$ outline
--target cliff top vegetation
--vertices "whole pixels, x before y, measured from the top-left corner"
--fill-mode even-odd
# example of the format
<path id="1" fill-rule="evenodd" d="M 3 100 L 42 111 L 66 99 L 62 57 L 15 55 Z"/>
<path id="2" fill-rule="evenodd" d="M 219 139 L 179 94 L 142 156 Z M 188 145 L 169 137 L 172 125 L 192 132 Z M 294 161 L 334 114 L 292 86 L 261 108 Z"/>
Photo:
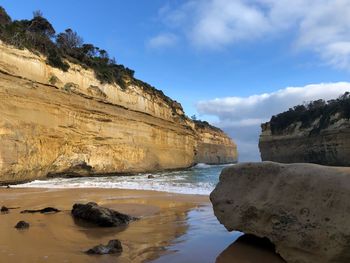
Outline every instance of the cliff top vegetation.
<path id="1" fill-rule="evenodd" d="M 41 11 L 34 11 L 32 20 L 12 20 L 3 7 L 0 6 L 0 40 L 19 49 L 27 49 L 35 53 L 45 55 L 47 64 L 67 72 L 70 66 L 67 61 L 78 64 L 85 68 L 89 68 L 93 70 L 97 79 L 102 83 L 116 83 L 123 89 L 132 84 L 139 86 L 146 92 L 152 95 L 157 95 L 164 99 L 170 107 L 181 107 L 180 105 L 167 96 L 161 91 L 146 83 L 134 77 L 134 71 L 116 62 L 115 58 L 110 58 L 107 51 L 88 43 L 84 43 L 83 39 L 73 30 L 69 28 L 63 32 L 57 33 L 52 25 L 43 15 Z"/>
<path id="2" fill-rule="evenodd" d="M 204 128 L 206 128 L 214 130 L 218 132 L 224 132 L 221 129 L 214 126 L 213 126 L 206 121 L 198 120 L 199 119 L 194 119 L 192 115 L 192 119 L 195 124 L 196 128 L 206 129 Z"/>
<path id="3" fill-rule="evenodd" d="M 347 92 L 342 95 L 336 99 L 325 101 L 321 99 L 300 105 L 298 105 L 282 113 L 276 115 L 271 118 L 270 122 L 270 126 L 272 134 L 275 135 L 281 134 L 292 124 L 297 122 L 301 122 L 300 128 L 303 129 L 310 128 L 317 119 L 318 121 L 316 126 L 310 131 L 310 135 L 314 134 L 318 134 L 321 130 L 326 128 L 330 126 L 334 120 L 331 119 L 331 117 L 338 113 L 340 118 L 350 119 L 350 92 Z"/>

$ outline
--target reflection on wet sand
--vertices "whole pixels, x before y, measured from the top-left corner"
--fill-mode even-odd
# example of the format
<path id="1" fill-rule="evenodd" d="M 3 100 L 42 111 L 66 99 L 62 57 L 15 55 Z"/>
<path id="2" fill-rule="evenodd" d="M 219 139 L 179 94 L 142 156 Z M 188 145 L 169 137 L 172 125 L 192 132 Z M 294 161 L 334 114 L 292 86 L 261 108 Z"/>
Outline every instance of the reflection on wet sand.
<path id="1" fill-rule="evenodd" d="M 6 214 L 0 214 L 0 262 L 75 262 L 79 263 L 110 262 L 151 262 L 158 263 L 197 262 L 225 262 L 248 263 L 252 262 L 267 263 L 279 263 L 283 261 L 272 252 L 239 242 L 233 244 L 224 249 L 242 234 L 238 232 L 230 233 L 217 221 L 207 196 L 183 195 L 149 191 L 110 189 L 8 189 L 0 188 L 0 206 L 15 207 L 21 207 L 13 210 Z M 89 201 L 93 201 L 101 205 L 141 218 L 125 227 L 115 228 L 102 228 L 75 221 L 70 214 L 72 204 L 78 202 L 85 203 Z M 123 252 L 118 256 L 114 255 L 92 256 L 82 253 L 88 249 L 98 244 L 105 244 L 112 239 L 118 239 L 122 242 Z M 48 206 L 55 207 L 63 211 L 55 214 L 21 214 L 20 211 L 26 209 L 39 209 Z M 20 220 L 24 220 L 30 223 L 30 228 L 22 231 L 16 230 L 13 226 Z"/>
<path id="2" fill-rule="evenodd" d="M 266 240 L 256 238 L 253 236 L 247 235 L 243 235 L 225 249 L 216 259 L 216 263 L 258 263 L 285 263 L 285 261 L 278 255 L 274 252 L 274 245 L 270 243 Z"/>
<path id="3" fill-rule="evenodd" d="M 0 262 L 117 262 L 141 262 L 153 260 L 164 254 L 171 241 L 186 233 L 188 227 L 187 223 L 187 213 L 192 209 L 203 203 L 208 203 L 207 197 L 199 196 L 183 196 L 156 192 L 144 191 L 94 189 L 45 190 L 37 189 L 0 189 L 0 204 L 12 207 L 19 206 L 20 209 L 13 210 L 9 213 L 0 215 Z M 128 227 L 116 228 L 101 228 L 81 223 L 77 224 L 71 216 L 70 210 L 74 202 L 96 201 L 100 204 L 141 218 L 141 220 L 133 222 Z M 96 256 L 90 256 L 83 253 L 87 249 L 98 244 L 106 244 L 110 239 L 120 239 L 123 245 L 123 253 L 119 256 L 112 255 Z M 20 214 L 20 210 L 41 208 L 48 206 L 56 207 L 64 211 L 56 214 Z M 14 225 L 20 220 L 24 220 L 30 223 L 30 229 L 22 231 L 15 230 Z"/>

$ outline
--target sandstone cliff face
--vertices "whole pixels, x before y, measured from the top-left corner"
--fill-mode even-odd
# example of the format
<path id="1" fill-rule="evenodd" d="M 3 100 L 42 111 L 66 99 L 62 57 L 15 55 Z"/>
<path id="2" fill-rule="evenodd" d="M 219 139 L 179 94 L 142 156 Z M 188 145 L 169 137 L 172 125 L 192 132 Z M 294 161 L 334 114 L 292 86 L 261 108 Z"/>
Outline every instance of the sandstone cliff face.
<path id="1" fill-rule="evenodd" d="M 320 129 L 315 132 L 315 127 L 319 127 L 319 118 L 309 128 L 301 128 L 300 123 L 294 123 L 287 128 L 282 134 L 272 134 L 270 124 L 266 123 L 262 125 L 262 132 L 260 136 L 259 145 L 262 161 L 273 161 L 285 163 L 307 162 L 327 165 L 342 166 L 350 166 L 350 121 L 340 117 L 337 113 L 331 117 L 331 125 L 323 129 Z"/>
<path id="2" fill-rule="evenodd" d="M 92 71 L 72 64 L 68 72 L 63 72 L 46 64 L 45 59 L 26 50 L 18 50 L 0 43 L 0 182 L 4 183 L 28 180 L 59 174 L 79 175 L 114 174 L 118 173 L 139 172 L 190 167 L 196 162 L 206 162 L 210 157 L 204 159 L 195 155 L 202 155 L 202 131 L 197 132 L 194 123 L 185 116 L 180 104 L 156 93 L 131 85 L 124 89 L 116 85 L 102 84 L 96 79 Z M 214 153 L 219 157 L 216 163 L 231 162 L 236 161 L 236 147 L 224 133 L 213 130 L 213 141 L 209 137 L 205 142 L 228 150 Z M 216 137 L 223 137 L 219 141 Z"/>
<path id="3" fill-rule="evenodd" d="M 275 245 L 276 251 L 289 263 L 309 263 L 313 262 L 324 263 L 337 263 L 350 262 L 350 244 L 349 240 L 350 230 L 349 224 L 350 212 L 350 206 L 348 201 L 350 197 L 350 167 L 331 167 L 312 164 L 284 164 L 269 162 L 261 163 L 248 163 L 238 164 L 224 169 L 220 176 L 220 181 L 210 196 L 215 214 L 220 222 L 230 231 L 237 230 L 260 237 L 266 237 Z"/>
<path id="4" fill-rule="evenodd" d="M 235 143 L 228 137 L 222 135 L 224 134 L 221 130 L 217 128 L 199 121 L 195 121 L 195 129 L 199 137 L 196 150 L 195 162 L 198 163 L 216 164 L 221 163 L 231 163 L 237 161 L 237 147 Z"/>

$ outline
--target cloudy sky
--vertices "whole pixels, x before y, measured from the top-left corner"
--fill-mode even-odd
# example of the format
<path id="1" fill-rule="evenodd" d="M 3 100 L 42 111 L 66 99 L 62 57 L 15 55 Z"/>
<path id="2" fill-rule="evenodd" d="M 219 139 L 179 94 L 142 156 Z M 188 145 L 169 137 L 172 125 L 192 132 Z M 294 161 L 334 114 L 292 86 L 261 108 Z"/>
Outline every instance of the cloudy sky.
<path id="1" fill-rule="evenodd" d="M 167 95 L 181 102 L 188 115 L 196 114 L 200 118 L 211 122 L 221 127 L 238 143 L 241 161 L 260 160 L 257 145 L 260 128 L 260 123 L 269 120 L 271 116 L 302 102 L 320 98 L 331 99 L 350 89 L 349 77 L 350 67 L 350 0 L 195 0 L 191 1 L 169 0 L 117 0 L 83 1 L 5 0 L 0 3 L 14 19 L 31 18 L 33 10 L 40 9 L 59 32 L 69 27 L 77 31 L 85 40 L 105 49 L 121 63 L 135 70 L 137 77 L 163 90 Z"/>

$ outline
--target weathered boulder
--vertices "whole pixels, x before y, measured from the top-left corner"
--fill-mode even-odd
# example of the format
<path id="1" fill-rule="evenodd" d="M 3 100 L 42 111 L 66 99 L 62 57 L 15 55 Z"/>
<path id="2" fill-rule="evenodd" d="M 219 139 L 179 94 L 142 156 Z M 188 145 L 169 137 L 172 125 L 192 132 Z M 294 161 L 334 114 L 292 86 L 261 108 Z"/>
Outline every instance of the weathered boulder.
<path id="1" fill-rule="evenodd" d="M 121 253 L 123 249 L 122 248 L 121 242 L 118 240 L 110 240 L 107 245 L 103 245 L 101 244 L 94 247 L 86 251 L 85 253 L 90 254 L 100 255 L 107 254 L 112 254 Z"/>
<path id="2" fill-rule="evenodd" d="M 270 162 L 244 163 L 229 167 L 223 170 L 220 177 L 220 181 L 210 196 L 216 217 L 229 231 L 237 230 L 260 237 L 266 237 L 275 245 L 276 251 L 289 263 L 332 262 L 350 262 L 350 168 L 340 167 L 331 167 L 312 164 L 282 164 Z"/>
<path id="3" fill-rule="evenodd" d="M 97 204 L 93 202 L 90 202 L 86 204 L 74 204 L 71 212 L 74 218 L 81 219 L 86 221 L 97 225 L 103 227 L 114 227 L 128 224 L 131 221 L 137 218 L 124 214 L 120 213 L 114 210 L 108 208 L 102 207 Z"/>

